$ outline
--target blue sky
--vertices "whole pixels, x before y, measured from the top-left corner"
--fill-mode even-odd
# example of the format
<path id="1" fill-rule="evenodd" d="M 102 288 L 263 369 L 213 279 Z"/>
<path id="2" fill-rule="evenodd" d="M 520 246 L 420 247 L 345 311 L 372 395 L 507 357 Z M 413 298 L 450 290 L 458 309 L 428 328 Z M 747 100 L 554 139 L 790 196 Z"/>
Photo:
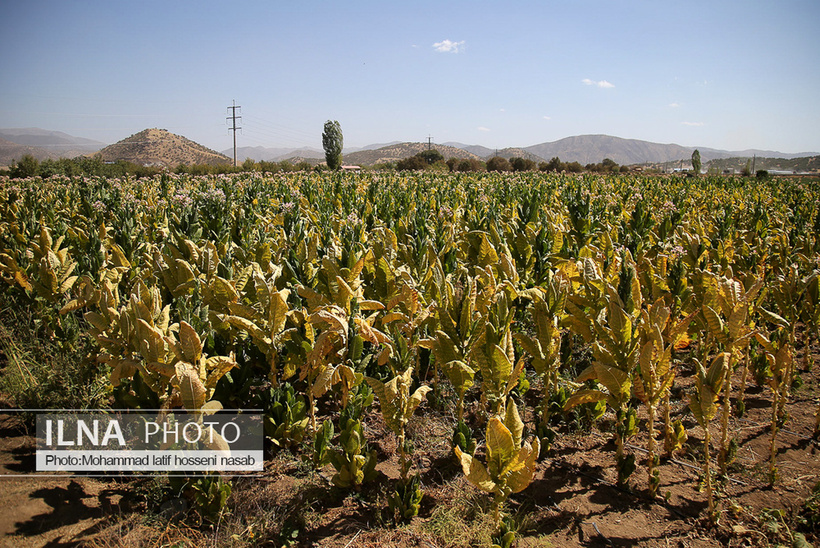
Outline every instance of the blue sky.
<path id="1" fill-rule="evenodd" d="M 453 141 L 490 147 L 527 146 L 574 135 L 599 133 L 658 142 L 736 150 L 759 148 L 787 152 L 820 151 L 820 1 L 655 1 L 407 2 L 336 1 L 258 2 L 74 0 L 5 2 L 0 23 L 0 127 L 42 127 L 111 143 L 149 127 L 165 128 L 220 151 L 231 147 L 232 140 L 225 117 L 233 99 L 241 108 L 243 131 L 237 136 L 238 146 L 321 147 L 322 126 L 327 119 L 339 120 L 348 147 L 393 141 Z"/>

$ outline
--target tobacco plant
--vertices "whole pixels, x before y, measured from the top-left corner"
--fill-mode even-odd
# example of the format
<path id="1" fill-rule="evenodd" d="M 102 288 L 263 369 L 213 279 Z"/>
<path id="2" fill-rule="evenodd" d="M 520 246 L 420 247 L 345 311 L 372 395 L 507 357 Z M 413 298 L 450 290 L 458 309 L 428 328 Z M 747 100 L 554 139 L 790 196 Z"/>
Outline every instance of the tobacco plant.
<path id="1" fill-rule="evenodd" d="M 531 483 L 537 466 L 537 459 L 540 452 L 540 442 L 536 436 L 531 444 L 522 439 L 524 427 L 514 401 L 509 399 L 503 417 L 493 416 L 488 422 L 486 433 L 486 465 L 481 463 L 477 458 L 461 451 L 458 447 L 454 448 L 455 453 L 460 462 L 466 478 L 476 487 L 493 495 L 492 509 L 494 522 L 497 528 L 501 528 L 503 507 L 510 494 L 522 491 Z"/>
<path id="2" fill-rule="evenodd" d="M 394 516 L 398 516 L 398 521 L 407 520 L 418 514 L 421 497 L 420 481 L 418 475 L 408 480 L 411 463 L 408 457 L 410 447 L 406 439 L 406 425 L 431 388 L 427 386 L 420 386 L 410 395 L 413 367 L 410 366 L 401 374 L 384 383 L 376 379 L 368 377 L 366 381 L 372 388 L 379 400 L 381 412 L 387 426 L 396 434 L 398 441 L 400 472 L 401 476 L 395 492 L 390 497 L 389 504 Z"/>
<path id="3" fill-rule="evenodd" d="M 638 328 L 642 302 L 639 282 L 634 267 L 625 254 L 622 261 L 617 289 L 610 284 L 606 285 L 607 295 L 606 314 L 601 314 L 595 321 L 594 328 L 597 339 L 593 345 L 594 362 L 577 377 L 576 382 L 597 381 L 607 392 L 597 389 L 582 389 L 572 396 L 565 405 L 565 410 L 580 404 L 605 400 L 613 409 L 616 415 L 615 433 L 616 457 L 619 484 L 624 484 L 634 470 L 634 455 L 628 455 L 624 452 L 626 440 L 637 431 L 637 421 L 634 409 L 627 407 L 633 392 L 633 378 L 640 359 L 640 332 Z"/>
<path id="4" fill-rule="evenodd" d="M 675 368 L 672 362 L 674 348 L 685 337 L 690 318 L 680 321 L 671 317 L 671 309 L 664 304 L 663 299 L 659 299 L 646 310 L 641 310 L 641 321 L 642 343 L 639 359 L 638 373 L 634 378 L 635 386 L 634 391 L 636 395 L 647 408 L 648 418 L 647 468 L 650 497 L 655 497 L 661 479 L 657 470 L 658 460 L 655 445 L 655 422 L 657 409 L 662 400 L 667 397 L 675 378 Z"/>
<path id="5" fill-rule="evenodd" d="M 722 475 L 726 473 L 728 464 L 729 442 L 728 438 L 729 420 L 732 406 L 730 402 L 734 365 L 739 359 L 755 333 L 750 318 L 750 308 L 754 307 L 754 299 L 763 286 L 763 279 L 753 280 L 752 286 L 747 289 L 737 280 L 725 278 L 713 278 L 714 293 L 709 291 L 702 307 L 702 313 L 706 321 L 709 335 L 729 356 L 729 360 L 723 363 L 728 368 L 724 378 L 721 428 L 720 449 L 718 460 Z"/>
<path id="6" fill-rule="evenodd" d="M 704 431 L 703 450 L 703 478 L 706 487 L 708 500 L 708 515 L 712 521 L 717 521 L 719 516 L 716 510 L 711 476 L 710 455 L 711 434 L 709 424 L 716 414 L 718 409 L 717 402 L 724 384 L 725 377 L 729 370 L 728 364 L 731 360 L 731 354 L 724 352 L 717 355 L 712 361 L 708 370 L 703 367 L 700 363 L 696 361 L 696 386 L 694 391 L 690 393 L 689 402 L 689 407 L 698 423 Z"/>

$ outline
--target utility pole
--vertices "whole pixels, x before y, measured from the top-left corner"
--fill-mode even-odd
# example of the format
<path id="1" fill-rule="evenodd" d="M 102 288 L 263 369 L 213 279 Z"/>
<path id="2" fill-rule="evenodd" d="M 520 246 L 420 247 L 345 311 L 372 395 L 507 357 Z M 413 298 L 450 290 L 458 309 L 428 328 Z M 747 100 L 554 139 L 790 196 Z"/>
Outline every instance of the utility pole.
<path id="1" fill-rule="evenodd" d="M 237 129 L 241 129 L 241 127 L 236 127 L 237 119 L 241 120 L 241 116 L 237 116 L 236 111 L 242 107 L 235 105 L 235 99 L 232 106 L 227 107 L 228 110 L 231 111 L 231 116 L 228 116 L 227 119 L 232 121 L 232 126 L 229 130 L 233 131 L 233 164 L 235 168 L 237 165 L 236 140 L 236 133 Z"/>

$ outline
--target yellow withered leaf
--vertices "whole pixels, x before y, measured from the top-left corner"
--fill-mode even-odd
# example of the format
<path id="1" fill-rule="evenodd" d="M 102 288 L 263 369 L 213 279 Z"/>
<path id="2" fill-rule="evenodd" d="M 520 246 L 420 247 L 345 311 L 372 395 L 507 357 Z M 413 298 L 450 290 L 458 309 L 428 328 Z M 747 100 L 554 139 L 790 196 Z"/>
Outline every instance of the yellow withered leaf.
<path id="1" fill-rule="evenodd" d="M 488 424 L 486 434 L 487 460 L 491 469 L 503 470 L 510 461 L 515 456 L 516 447 L 513 440 L 513 435 L 498 417 L 492 417 Z"/>
<path id="2" fill-rule="evenodd" d="M 504 423 L 512 435 L 513 441 L 515 447 L 520 447 L 522 442 L 522 437 L 524 428 L 524 424 L 520 417 L 516 403 L 511 397 L 507 401 Z"/>
<path id="3" fill-rule="evenodd" d="M 470 483 L 482 490 L 493 494 L 497 489 L 497 485 L 492 480 L 488 472 L 481 462 L 474 458 L 469 453 L 463 453 L 457 445 L 453 450 L 462 467 L 463 472 Z"/>
<path id="4" fill-rule="evenodd" d="M 202 356 L 202 342 L 196 331 L 191 325 L 184 321 L 181 321 L 179 331 L 179 337 L 181 350 L 184 361 L 193 364 L 197 364 Z"/>
<path id="5" fill-rule="evenodd" d="M 238 366 L 237 362 L 232 357 L 224 356 L 212 356 L 205 360 L 205 367 L 207 374 L 205 385 L 208 390 L 213 389 L 221 378 L 229 371 L 233 368 Z"/>
<path id="6" fill-rule="evenodd" d="M 564 410 L 567 411 L 578 405 L 606 400 L 607 398 L 606 394 L 599 390 L 583 389 L 571 395 L 564 404 Z"/>
<path id="7" fill-rule="evenodd" d="M 188 411 L 197 411 L 201 409 L 206 401 L 206 395 L 207 391 L 195 369 L 189 364 L 180 362 L 176 364 L 176 377 L 183 405 Z"/>
<path id="8" fill-rule="evenodd" d="M 513 493 L 517 493 L 525 489 L 532 482 L 537 466 L 537 461 L 540 451 L 540 440 L 535 436 L 532 446 L 526 442 L 517 455 L 517 461 L 512 469 L 509 473 L 506 479 L 507 486 Z"/>

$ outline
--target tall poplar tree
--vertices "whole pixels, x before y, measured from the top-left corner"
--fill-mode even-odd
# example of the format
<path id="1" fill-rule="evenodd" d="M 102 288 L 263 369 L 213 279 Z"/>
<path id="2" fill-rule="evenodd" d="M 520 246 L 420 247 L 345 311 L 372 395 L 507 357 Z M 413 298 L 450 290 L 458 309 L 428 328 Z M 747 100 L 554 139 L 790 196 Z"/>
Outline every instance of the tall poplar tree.
<path id="1" fill-rule="evenodd" d="M 340 168 L 342 163 L 343 136 L 339 121 L 332 121 L 328 120 L 325 124 L 322 139 L 325 156 L 327 164 L 330 169 L 336 170 Z"/>
<path id="2" fill-rule="evenodd" d="M 691 158 L 693 171 L 695 175 L 699 175 L 701 172 L 701 166 L 702 166 L 700 153 L 698 149 L 695 149 L 693 153 Z"/>

